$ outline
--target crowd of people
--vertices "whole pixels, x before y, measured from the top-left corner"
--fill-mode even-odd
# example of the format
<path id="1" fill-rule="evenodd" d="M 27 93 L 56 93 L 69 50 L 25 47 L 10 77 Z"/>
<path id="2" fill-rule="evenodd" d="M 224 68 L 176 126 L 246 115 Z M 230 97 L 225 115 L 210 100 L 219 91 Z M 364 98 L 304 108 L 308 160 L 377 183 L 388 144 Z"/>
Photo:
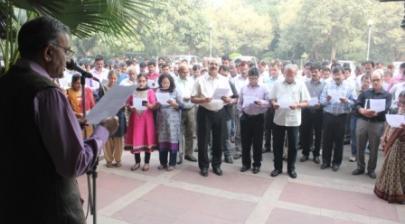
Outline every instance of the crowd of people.
<path id="1" fill-rule="evenodd" d="M 198 162 L 201 176 L 207 176 L 210 162 L 215 174 L 222 175 L 221 164 L 223 155 L 225 163 L 232 163 L 237 159 L 242 158 L 240 171 L 245 172 L 251 169 L 255 174 L 261 171 L 262 153 L 274 151 L 274 170 L 269 174 L 274 178 L 283 172 L 283 160 L 287 160 L 287 173 L 292 179 L 297 177 L 295 165 L 298 150 L 302 148 L 301 162 L 311 160 L 322 169 L 330 168 L 335 172 L 339 170 L 343 159 L 343 148 L 345 143 L 351 144 L 350 162 L 357 162 L 357 167 L 351 174 L 356 175 L 365 174 L 374 179 L 377 178 L 376 169 L 379 149 L 384 148 L 384 152 L 390 152 L 389 148 L 396 148 L 396 155 L 390 161 L 390 165 L 385 164 L 377 183 L 375 190 L 376 194 L 391 201 L 403 201 L 405 181 L 404 163 L 403 128 L 391 128 L 386 125 L 386 114 L 404 113 L 405 87 L 405 63 L 400 65 L 399 74 L 394 74 L 393 65 L 374 64 L 373 60 L 364 62 L 353 71 L 348 64 L 308 62 L 301 71 L 293 63 L 282 63 L 276 60 L 269 63 L 262 61 L 257 65 L 246 61 L 232 62 L 226 55 L 220 60 L 210 60 L 203 64 L 190 64 L 185 60 L 173 64 L 163 59 L 138 62 L 132 60 L 105 68 L 103 56 L 97 56 L 93 65 L 84 67 L 102 82 L 101 84 L 89 78 L 86 83 L 86 110 L 90 110 L 106 91 L 114 85 L 135 86 L 135 90 L 119 113 L 120 121 L 119 131 L 107 142 L 105 149 L 106 167 L 121 167 L 121 156 L 124 149 L 134 154 L 134 163 L 130 169 L 134 171 L 141 167 L 141 153 L 144 153 L 143 171 L 148 171 L 151 154 L 154 150 L 158 150 L 160 163 L 158 169 L 171 171 L 185 159 L 194 162 Z M 74 75 L 68 85 L 65 77 L 64 84 L 68 86 L 68 98 L 79 120 L 82 116 L 79 97 L 70 93 L 80 90 L 78 76 Z M 387 196 L 383 193 L 392 182 L 397 183 L 395 197 L 391 188 Z M 376 111 L 374 106 L 378 101 L 381 109 Z M 365 162 L 365 153 L 369 154 L 367 166 Z M 193 137 L 197 137 L 197 148 L 194 144 Z M 198 159 L 193 155 L 193 151 L 198 151 Z M 400 172 L 400 176 L 389 172 Z M 397 130 L 393 136 L 391 129 Z M 394 160 L 397 164 L 393 167 Z"/>
<path id="2" fill-rule="evenodd" d="M 124 148 L 134 154 L 134 162 L 130 169 L 135 171 L 141 168 L 141 153 L 145 153 L 142 171 L 148 171 L 152 151 L 159 150 L 160 170 L 171 171 L 185 159 L 199 164 L 201 176 L 207 176 L 210 162 L 215 175 L 221 175 L 222 154 L 226 163 L 242 158 L 240 172 L 259 173 L 262 162 L 262 153 L 274 151 L 274 169 L 270 175 L 276 177 L 283 172 L 283 159 L 287 159 L 287 172 L 292 179 L 297 177 L 295 165 L 299 144 L 302 148 L 301 162 L 308 161 L 312 152 L 312 161 L 323 169 L 338 171 L 342 162 L 344 141 L 350 140 L 352 156 L 349 161 L 357 161 L 357 169 L 353 170 L 353 175 L 367 174 L 370 178 L 377 178 L 374 191 L 376 195 L 390 202 L 405 203 L 405 126 L 403 122 L 405 114 L 405 64 L 401 64 L 399 74 L 393 74 L 392 66 L 375 65 L 370 60 L 357 67 L 352 76 L 350 67 L 333 63 L 307 63 L 301 72 L 293 63 L 261 62 L 257 65 L 243 61 L 231 62 L 228 57 L 223 57 L 221 62 L 212 60 L 202 65 L 193 64 L 183 61 L 174 66 L 162 60 L 137 63 L 133 61 L 106 69 L 102 57 L 97 57 L 93 67 L 85 68 L 102 82 L 91 79 L 81 81 L 80 76 L 68 73 L 65 69 L 66 63 L 72 55 L 69 28 L 54 18 L 44 16 L 25 22 L 18 33 L 18 47 L 20 58 L 0 79 L 0 137 L 4 158 L 18 158 L 18 163 L 13 159 L 6 159 L 0 165 L 6 184 L 0 185 L 0 223 L 28 223 L 34 221 L 40 223 L 86 223 L 76 177 L 94 169 L 98 156 L 103 148 L 107 167 L 120 167 Z M 115 85 L 133 86 L 134 91 L 115 117 L 106 118 L 93 127 L 84 125 L 83 119 L 88 111 Z M 385 155 L 384 163 L 378 177 L 375 172 L 378 153 L 380 145 Z M 194 155 L 194 135 L 197 140 L 198 159 Z M 365 153 L 368 149 L 369 155 L 367 167 L 365 163 Z M 83 84 L 86 91 L 80 91 Z"/>

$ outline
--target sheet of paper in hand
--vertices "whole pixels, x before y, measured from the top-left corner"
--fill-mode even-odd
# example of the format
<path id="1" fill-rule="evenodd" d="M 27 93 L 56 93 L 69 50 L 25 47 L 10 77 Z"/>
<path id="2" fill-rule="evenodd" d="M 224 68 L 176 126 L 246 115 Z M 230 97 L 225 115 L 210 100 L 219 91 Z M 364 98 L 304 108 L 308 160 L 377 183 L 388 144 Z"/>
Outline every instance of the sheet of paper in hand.
<path id="1" fill-rule="evenodd" d="M 217 90 L 216 88 L 212 97 L 214 99 L 220 99 L 225 96 L 228 96 L 229 90 L 230 89 L 221 88 L 217 88 Z"/>
<path id="2" fill-rule="evenodd" d="M 379 112 L 385 111 L 386 109 L 386 100 L 384 99 L 370 99 L 370 110 L 374 111 L 378 113 Z"/>
<path id="3" fill-rule="evenodd" d="M 171 99 L 170 94 L 168 93 L 157 92 L 156 95 L 157 101 L 162 105 L 170 105 L 166 102 Z"/>
<path id="4" fill-rule="evenodd" d="M 404 115 L 392 114 L 386 114 L 386 118 L 387 122 L 390 126 L 394 128 L 398 128 L 403 124 L 405 124 L 405 117 Z"/>
<path id="5" fill-rule="evenodd" d="M 86 118 L 90 124 L 98 124 L 102 120 L 108 117 L 116 115 L 120 109 L 124 106 L 126 101 L 131 94 L 135 91 L 136 86 L 122 86 L 116 85 L 107 92 L 95 106 L 88 114 Z"/>

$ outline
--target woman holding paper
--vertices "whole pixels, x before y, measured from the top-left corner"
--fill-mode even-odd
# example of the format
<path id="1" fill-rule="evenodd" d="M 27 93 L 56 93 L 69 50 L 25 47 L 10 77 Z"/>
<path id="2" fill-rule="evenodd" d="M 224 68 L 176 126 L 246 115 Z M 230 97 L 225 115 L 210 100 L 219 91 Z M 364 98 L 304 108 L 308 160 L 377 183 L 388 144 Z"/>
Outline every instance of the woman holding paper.
<path id="1" fill-rule="evenodd" d="M 70 104 L 75 114 L 75 115 L 79 120 L 83 118 L 82 101 L 83 100 L 81 88 L 80 75 L 74 75 L 73 74 L 71 83 L 72 87 L 67 90 L 67 97 Z M 91 89 L 86 87 L 85 90 L 85 109 L 86 113 L 95 106 L 95 102 L 92 91 Z M 92 126 L 85 126 L 85 132 L 86 136 L 83 137 L 88 137 L 92 135 L 93 131 L 93 130 Z"/>
<path id="2" fill-rule="evenodd" d="M 173 78 L 169 75 L 164 74 L 159 77 L 158 82 L 159 88 L 156 93 L 158 110 L 157 117 L 157 130 L 158 134 L 159 154 L 160 164 L 159 169 L 167 169 L 169 172 L 175 169 L 177 154 L 179 150 L 180 131 L 181 119 L 181 113 L 180 109 L 182 100 L 180 94 L 176 91 L 175 84 Z M 170 155 L 169 162 L 168 161 L 168 155 Z"/>
<path id="3" fill-rule="evenodd" d="M 131 113 L 129 120 L 128 128 L 125 140 L 125 149 L 131 151 L 135 156 L 135 164 L 131 166 L 131 170 L 134 171 L 140 168 L 141 159 L 140 155 L 141 151 L 145 151 L 144 165 L 142 169 L 144 171 L 148 171 L 151 152 L 156 146 L 155 123 L 154 125 L 153 111 L 156 101 L 155 92 L 147 87 L 147 79 L 145 75 L 141 74 L 137 77 L 138 88 L 134 92 L 132 96 L 129 97 L 127 104 L 128 109 Z"/>
<path id="4" fill-rule="evenodd" d="M 385 157 L 384 163 L 381 171 L 378 177 L 374 190 L 375 194 L 382 199 L 386 200 L 391 203 L 405 203 L 405 125 L 403 122 L 400 128 L 394 128 L 388 125 L 382 137 L 382 141 L 381 143 L 384 151 Z M 405 91 L 401 91 L 398 102 L 398 114 L 405 116 Z"/>

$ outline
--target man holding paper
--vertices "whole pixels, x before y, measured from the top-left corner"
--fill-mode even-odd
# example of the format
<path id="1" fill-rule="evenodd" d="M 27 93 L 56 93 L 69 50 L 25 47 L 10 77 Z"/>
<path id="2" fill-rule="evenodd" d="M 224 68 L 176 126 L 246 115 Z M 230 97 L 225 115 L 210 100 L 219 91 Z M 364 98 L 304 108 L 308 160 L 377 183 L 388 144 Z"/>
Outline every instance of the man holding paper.
<path id="1" fill-rule="evenodd" d="M 266 88 L 258 84 L 259 72 L 257 68 L 251 68 L 248 73 L 249 84 L 241 88 L 238 106 L 242 114 L 240 118 L 242 151 L 242 167 L 239 171 L 244 172 L 250 169 L 252 164 L 253 166 L 253 173 L 255 174 L 259 172 L 261 167 L 263 138 L 264 124 L 264 114 L 269 107 L 268 96 L 268 92 Z M 251 162 L 251 149 L 253 145 L 253 164 Z"/>
<path id="2" fill-rule="evenodd" d="M 297 176 L 295 169 L 295 164 L 297 152 L 297 148 L 299 127 L 301 124 L 301 108 L 306 107 L 310 96 L 304 82 L 302 82 L 295 80 L 298 67 L 293 64 L 289 64 L 284 68 L 285 80 L 276 83 L 270 92 L 269 97 L 275 110 L 274 121 L 274 136 L 273 140 L 274 154 L 274 169 L 271 173 L 272 178 L 282 173 L 283 159 L 283 153 L 285 132 L 287 131 L 288 143 L 288 168 L 287 166 L 288 175 L 292 178 L 296 178 Z"/>
<path id="3" fill-rule="evenodd" d="M 382 134 L 384 129 L 385 115 L 388 111 L 391 105 L 392 95 L 383 89 L 382 84 L 383 72 L 379 70 L 375 70 L 371 76 L 372 88 L 360 94 L 356 106 L 358 118 L 356 126 L 357 154 L 357 168 L 351 173 L 354 175 L 359 175 L 365 173 L 365 149 L 367 146 L 367 142 L 369 142 L 370 154 L 367 169 L 367 175 L 374 180 L 376 177 L 375 170 L 377 162 L 378 150 Z"/>
<path id="4" fill-rule="evenodd" d="M 217 62 L 213 61 L 209 65 L 209 73 L 198 78 L 195 82 L 194 90 L 191 95 L 191 102 L 199 105 L 197 112 L 197 129 L 198 151 L 198 161 L 201 175 L 205 177 L 208 176 L 209 159 L 208 158 L 208 142 L 211 135 L 212 135 L 212 168 L 214 173 L 220 176 L 222 175 L 222 171 L 220 167 L 221 163 L 222 149 L 225 140 L 226 124 L 225 116 L 223 106 L 231 102 L 231 90 L 228 79 L 218 74 L 218 66 Z"/>
<path id="5" fill-rule="evenodd" d="M 321 169 L 326 169 L 332 166 L 332 170 L 336 172 L 339 170 L 342 161 L 343 153 L 343 147 L 346 121 L 347 117 L 351 110 L 351 106 L 354 105 L 354 100 L 356 97 L 355 89 L 343 81 L 344 79 L 343 68 L 340 66 L 334 66 L 332 72 L 334 81 L 327 84 L 321 94 L 320 103 L 324 107 L 323 122 L 323 126 L 324 128 L 323 133 L 322 162 Z M 332 152 L 333 154 L 333 161 L 332 158 Z"/>
<path id="6" fill-rule="evenodd" d="M 302 137 L 302 144 L 303 148 L 301 162 L 306 162 L 309 158 L 310 149 L 314 144 L 313 156 L 313 160 L 316 164 L 320 163 L 319 157 L 320 151 L 322 131 L 322 108 L 319 101 L 321 93 L 326 83 L 320 80 L 321 70 L 321 65 L 317 63 L 312 63 L 310 69 L 312 74 L 311 79 L 305 82 L 307 88 L 310 94 L 311 98 L 308 103 L 308 108 L 302 109 L 302 124 L 300 133 Z M 313 145 L 313 132 L 315 135 L 315 142 Z"/>

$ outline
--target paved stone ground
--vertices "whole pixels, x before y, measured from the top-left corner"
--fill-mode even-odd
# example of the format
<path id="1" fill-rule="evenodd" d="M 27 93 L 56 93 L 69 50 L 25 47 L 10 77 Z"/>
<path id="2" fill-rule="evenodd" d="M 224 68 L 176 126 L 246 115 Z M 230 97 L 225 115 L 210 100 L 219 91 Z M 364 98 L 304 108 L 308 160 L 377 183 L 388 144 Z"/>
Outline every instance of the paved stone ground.
<path id="1" fill-rule="evenodd" d="M 236 160 L 233 164 L 222 164 L 224 174 L 221 178 L 210 172 L 208 177 L 199 176 L 197 164 L 186 161 L 171 172 L 158 170 L 158 153 L 154 153 L 151 160 L 151 169 L 147 173 L 140 170 L 133 172 L 129 170 L 133 162 L 133 156 L 126 152 L 123 157 L 123 166 L 119 168 L 106 168 L 101 160 L 99 167 L 99 176 L 97 180 L 98 200 L 98 224 L 180 224 L 185 223 L 200 224 L 235 224 L 239 223 L 260 224 L 298 224 L 309 223 L 314 224 L 385 223 L 389 224 L 400 223 L 405 223 L 405 205 L 390 204 L 376 197 L 373 193 L 374 181 L 366 176 L 352 176 L 351 172 L 355 167 L 355 163 L 348 163 L 349 148 L 345 148 L 344 164 L 338 172 L 334 172 L 330 169 L 320 171 L 319 166 L 310 161 L 303 163 L 297 161 L 297 167 L 298 179 L 290 179 L 286 173 L 275 178 L 268 176 L 273 167 L 272 153 L 264 153 L 262 169 L 258 175 L 250 172 L 240 173 L 240 160 Z M 86 176 L 78 178 L 83 198 L 87 198 L 87 187 Z M 379 167 L 381 167 L 383 158 L 380 153 Z M 88 224 L 92 223 L 92 217 L 88 216 Z"/>

